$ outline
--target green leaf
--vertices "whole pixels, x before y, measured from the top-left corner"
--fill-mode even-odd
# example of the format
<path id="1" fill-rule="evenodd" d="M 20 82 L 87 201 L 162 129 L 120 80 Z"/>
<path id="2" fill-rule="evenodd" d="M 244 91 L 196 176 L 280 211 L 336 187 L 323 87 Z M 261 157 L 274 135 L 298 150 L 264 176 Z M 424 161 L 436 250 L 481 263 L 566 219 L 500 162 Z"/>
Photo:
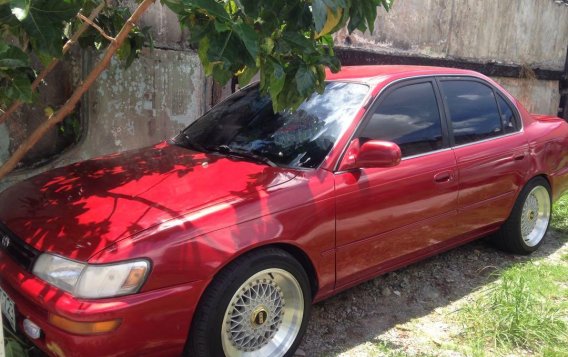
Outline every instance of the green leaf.
<path id="1" fill-rule="evenodd" d="M 272 98 L 276 98 L 281 92 L 284 87 L 285 82 L 286 78 L 286 74 L 283 67 L 279 63 L 272 61 L 272 72 L 270 76 L 269 87 L 269 92 Z"/>
<path id="2" fill-rule="evenodd" d="M 292 45 L 296 47 L 301 48 L 306 52 L 314 52 L 313 47 L 314 43 L 310 39 L 306 38 L 304 34 L 295 32 L 286 32 L 282 34 L 282 38 L 287 42 Z"/>
<path id="3" fill-rule="evenodd" d="M 245 67 L 243 71 L 241 71 L 238 77 L 239 82 L 239 86 L 243 87 L 244 86 L 248 84 L 258 72 L 258 68 L 256 67 Z"/>
<path id="4" fill-rule="evenodd" d="M 346 4 L 345 0 L 323 0 L 325 4 L 333 10 L 335 11 L 335 10 L 339 8 L 343 8 L 343 9 L 347 8 L 347 2 Z"/>
<path id="5" fill-rule="evenodd" d="M 25 67 L 29 67 L 29 59 L 28 55 L 19 48 L 15 46 L 0 42 L 0 70 L 12 69 Z"/>
<path id="6" fill-rule="evenodd" d="M 201 9 L 207 11 L 208 14 L 214 17 L 226 20 L 230 20 L 229 15 L 221 4 L 214 0 L 193 0 L 191 1 L 184 1 L 184 3 L 192 7 Z"/>
<path id="7" fill-rule="evenodd" d="M 29 79 L 26 75 L 21 73 L 17 73 L 12 80 L 11 85 L 6 89 L 5 93 L 7 97 L 13 100 L 17 100 L 21 101 L 25 103 L 31 103 L 33 98 L 33 93 L 31 87 L 31 83 Z"/>
<path id="8" fill-rule="evenodd" d="M 258 6 L 260 5 L 258 1 L 259 0 L 241 0 L 237 3 L 241 3 L 239 5 L 243 10 L 245 14 L 252 18 L 255 18 L 259 16 L 260 12 L 263 8 L 264 7 L 268 7 L 266 3 L 269 1 L 263 1 L 263 2 L 262 6 Z"/>
<path id="9" fill-rule="evenodd" d="M 161 3 L 166 5 L 170 10 L 179 15 L 180 15 L 185 12 L 186 8 L 181 0 L 160 0 Z"/>
<path id="10" fill-rule="evenodd" d="M 230 23 L 225 21 L 223 22 L 218 21 L 214 21 L 214 25 L 215 31 L 219 32 L 223 32 L 230 31 L 231 29 Z"/>
<path id="11" fill-rule="evenodd" d="M 200 58 L 201 62 L 204 67 L 205 74 L 207 75 L 211 75 L 212 73 L 212 68 L 209 63 L 208 53 L 210 42 L 208 37 L 204 37 L 200 40 L 198 48 L 198 57 Z"/>
<path id="12" fill-rule="evenodd" d="M 120 59 L 124 61 L 128 59 L 130 56 L 132 51 L 132 47 L 130 42 L 127 38 L 127 40 L 125 40 L 119 49 L 118 48 L 117 54 Z"/>
<path id="13" fill-rule="evenodd" d="M 241 0 L 232 0 L 239 8 L 244 13 L 246 14 L 245 8 L 243 2 L 242 4 Z"/>
<path id="14" fill-rule="evenodd" d="M 11 0 L 10 2 L 10 6 L 12 14 L 20 21 L 22 21 L 28 16 L 30 8 L 30 0 Z"/>
<path id="15" fill-rule="evenodd" d="M 236 25 L 235 24 L 234 29 L 236 33 L 243 42 L 246 48 L 252 57 L 255 58 L 258 56 L 259 50 L 259 39 L 258 35 L 251 26 L 244 23 L 240 23 Z"/>
<path id="16" fill-rule="evenodd" d="M 63 31 L 65 26 L 65 22 L 73 19 L 80 8 L 80 1 L 42 0 L 36 0 L 30 8 L 28 16 L 21 21 L 22 26 L 29 36 L 33 47 L 36 52 L 42 52 L 53 57 L 60 57 L 62 54 L 63 38 Z"/>
<path id="17" fill-rule="evenodd" d="M 325 24 L 327 17 L 327 7 L 324 2 L 323 0 L 313 0 L 312 5 L 312 10 L 315 26 L 315 28 L 316 32 L 320 32 L 323 28 Z"/>
<path id="18" fill-rule="evenodd" d="M 299 94 L 305 98 L 312 94 L 315 88 L 315 76 L 306 65 L 301 65 L 296 73 L 295 77 L 297 90 Z"/>

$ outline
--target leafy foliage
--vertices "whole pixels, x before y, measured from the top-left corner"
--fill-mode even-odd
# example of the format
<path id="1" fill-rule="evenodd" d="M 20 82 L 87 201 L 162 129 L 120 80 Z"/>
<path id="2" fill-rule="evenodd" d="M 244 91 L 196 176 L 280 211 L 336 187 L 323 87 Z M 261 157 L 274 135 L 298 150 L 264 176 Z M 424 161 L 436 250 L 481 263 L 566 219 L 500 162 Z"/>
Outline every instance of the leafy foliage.
<path id="1" fill-rule="evenodd" d="M 270 0 L 257 1 L 251 0 L 161 0 L 178 15 L 181 24 L 190 30 L 192 45 L 198 48 L 198 54 L 207 74 L 213 76 L 219 83 L 226 83 L 233 75 L 237 75 L 241 86 L 247 83 L 259 72 L 261 90 L 272 97 L 275 110 L 298 107 L 314 90 L 321 92 L 324 86 L 325 68 L 329 67 L 334 72 L 339 70 L 340 64 L 334 53 L 332 33 L 347 25 L 349 30 L 372 30 L 377 13 L 377 7 L 382 5 L 387 11 L 392 5 L 392 0 L 290 0 L 286 1 Z"/>
<path id="2" fill-rule="evenodd" d="M 332 33 L 345 26 L 350 30 L 372 31 L 378 7 L 391 8 L 393 0 L 262 0 L 161 0 L 177 14 L 181 24 L 190 30 L 190 42 L 196 48 L 206 72 L 223 84 L 236 75 L 241 85 L 248 83 L 256 74 L 260 72 L 261 90 L 272 97 L 275 110 L 298 107 L 314 90 L 321 92 L 324 86 L 325 67 L 337 72 L 341 66 L 334 53 Z M 27 103 L 35 99 L 31 85 L 36 75 L 33 64 L 39 62 L 45 66 L 55 58 L 62 58 L 62 46 L 77 30 L 82 22 L 77 16 L 78 12 L 87 17 L 103 0 L 0 0 L 0 109 L 4 109 L 16 100 Z M 94 21 L 108 36 L 115 36 L 130 15 L 128 7 L 106 6 Z M 137 58 L 141 48 L 151 42 L 148 29 L 135 28 L 117 53 L 127 66 Z M 92 26 L 78 40 L 83 48 L 103 49 L 110 41 Z"/>
<path id="3" fill-rule="evenodd" d="M 103 0 L 0 0 L 0 109 L 4 109 L 13 102 L 17 100 L 25 103 L 30 103 L 34 97 L 31 85 L 36 75 L 33 64 L 39 61 L 44 66 L 50 63 L 53 58 L 63 58 L 62 48 L 83 22 L 75 16 L 80 12 L 87 17 Z M 131 14 L 127 7 L 105 7 L 101 14 L 93 21 L 110 36 L 114 36 Z M 128 66 L 138 55 L 140 50 L 149 39 L 147 29 L 135 28 L 132 32 L 119 51 L 119 55 Z M 79 40 L 82 47 L 99 49 L 109 41 L 93 28 L 89 28 Z"/>

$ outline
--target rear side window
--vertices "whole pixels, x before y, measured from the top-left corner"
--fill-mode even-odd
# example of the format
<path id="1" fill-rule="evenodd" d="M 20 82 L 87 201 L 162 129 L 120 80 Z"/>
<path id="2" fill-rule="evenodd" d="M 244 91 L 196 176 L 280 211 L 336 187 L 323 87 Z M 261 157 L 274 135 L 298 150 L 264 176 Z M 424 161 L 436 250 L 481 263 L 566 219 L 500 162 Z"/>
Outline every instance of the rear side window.
<path id="1" fill-rule="evenodd" d="M 504 134 L 500 116 L 493 90 L 488 86 L 475 81 L 453 80 L 445 80 L 441 82 L 442 91 L 450 113 L 452 130 L 454 135 L 455 145 L 461 145 L 487 139 Z"/>
<path id="2" fill-rule="evenodd" d="M 504 99 L 499 93 L 497 99 L 499 106 L 501 115 L 501 119 L 503 126 L 504 131 L 506 134 L 514 132 L 518 130 L 513 110 L 511 107 Z"/>
<path id="3" fill-rule="evenodd" d="M 401 149 L 403 157 L 411 156 L 441 149 L 443 145 L 441 121 L 439 109 L 431 82 L 412 84 L 393 90 L 383 99 L 362 131 L 360 136 L 364 138 L 389 141 L 398 144 Z"/>

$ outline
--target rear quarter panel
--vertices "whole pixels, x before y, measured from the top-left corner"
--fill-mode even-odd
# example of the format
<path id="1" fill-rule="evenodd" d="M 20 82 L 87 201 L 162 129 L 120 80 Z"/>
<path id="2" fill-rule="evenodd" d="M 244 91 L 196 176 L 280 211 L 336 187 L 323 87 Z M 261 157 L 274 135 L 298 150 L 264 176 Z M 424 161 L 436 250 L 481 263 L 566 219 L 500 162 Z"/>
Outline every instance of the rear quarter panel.
<path id="1" fill-rule="evenodd" d="M 531 170 L 528 177 L 533 177 L 539 175 L 544 175 L 549 179 L 552 189 L 553 202 L 557 200 L 564 194 L 568 192 L 568 123 L 564 120 L 553 116 L 533 115 L 523 110 L 522 115 L 529 118 L 525 122 L 525 130 L 528 138 L 531 163 Z"/>

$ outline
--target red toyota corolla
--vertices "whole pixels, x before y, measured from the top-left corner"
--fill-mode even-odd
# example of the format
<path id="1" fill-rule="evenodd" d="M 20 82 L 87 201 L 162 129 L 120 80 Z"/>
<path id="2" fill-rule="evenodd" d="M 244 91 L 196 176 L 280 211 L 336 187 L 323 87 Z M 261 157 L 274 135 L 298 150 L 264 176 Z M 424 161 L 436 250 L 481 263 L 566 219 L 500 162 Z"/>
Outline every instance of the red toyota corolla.
<path id="1" fill-rule="evenodd" d="M 253 85 L 239 91 L 200 118 L 171 141 L 156 146 L 81 162 L 33 177 L 2 192 L 0 199 L 0 293 L 4 322 L 51 356 L 292 356 L 306 328 L 311 304 L 373 277 L 492 233 L 498 245 L 514 253 L 526 254 L 538 249 L 549 225 L 552 202 L 568 190 L 568 123 L 556 117 L 531 115 L 497 83 L 475 72 L 443 68 L 396 66 L 345 67 L 339 74 L 329 74 L 325 92 L 311 96 L 296 112 L 273 113 L 271 102 Z"/>

